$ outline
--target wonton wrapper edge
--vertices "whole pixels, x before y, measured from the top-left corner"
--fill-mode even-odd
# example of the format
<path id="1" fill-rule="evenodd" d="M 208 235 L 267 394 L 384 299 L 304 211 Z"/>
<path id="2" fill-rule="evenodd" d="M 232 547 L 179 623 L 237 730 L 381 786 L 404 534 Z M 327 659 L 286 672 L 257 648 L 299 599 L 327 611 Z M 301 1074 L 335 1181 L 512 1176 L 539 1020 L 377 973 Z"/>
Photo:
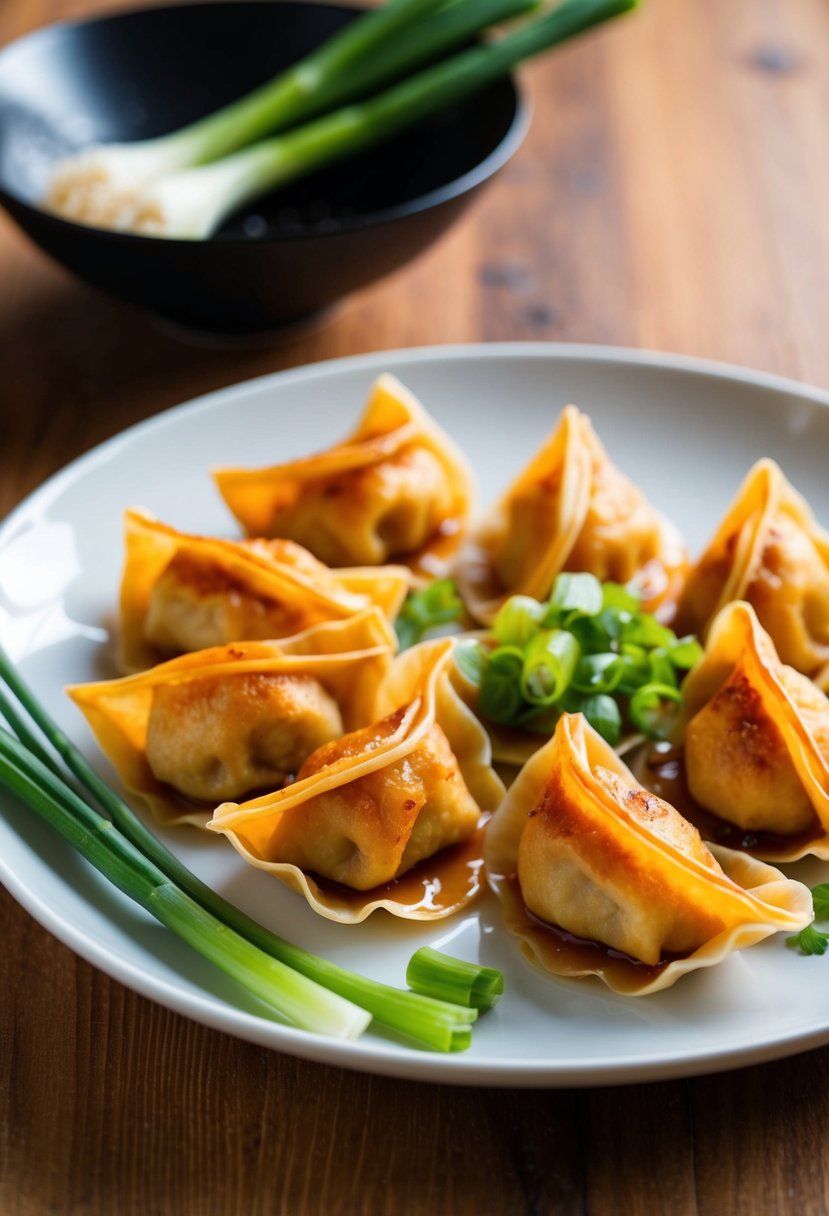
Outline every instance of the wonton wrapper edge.
<path id="1" fill-rule="evenodd" d="M 183 550 L 192 550 L 207 557 L 264 597 L 307 604 L 305 629 L 327 620 L 346 619 L 376 604 L 390 620 L 397 615 L 411 582 L 411 574 L 405 567 L 389 565 L 375 569 L 351 567 L 333 571 L 319 563 L 329 586 L 315 582 L 308 573 L 256 551 L 236 540 L 184 533 L 156 519 L 150 512 L 135 507 L 125 510 L 125 557 L 119 596 L 120 614 L 119 638 L 120 664 L 125 672 L 141 671 L 159 662 L 159 651 L 142 636 L 151 590 L 173 557 Z"/>
<path id="2" fill-rule="evenodd" d="M 763 700 L 764 708 L 782 735 L 790 758 L 812 805 L 820 832 L 811 840 L 803 843 L 803 832 L 794 834 L 799 843 L 793 845 L 791 852 L 775 851 L 774 860 L 787 864 L 808 855 L 829 860 L 829 759 L 825 757 L 801 717 L 786 687 L 776 676 L 774 666 L 761 652 L 765 648 L 780 667 L 786 666 L 777 655 L 771 638 L 765 633 L 752 606 L 745 601 L 735 601 L 726 605 L 712 621 L 704 657 L 685 679 L 683 689 L 689 720 L 713 698 L 730 678 L 735 668 L 742 663 L 763 689 L 770 690 L 770 697 Z M 715 659 L 728 668 L 720 682 L 706 681 L 709 669 L 715 665 Z M 719 659 L 715 651 L 719 645 L 726 651 L 726 659 Z M 763 855 L 760 847 L 754 854 Z"/>
<path id="3" fill-rule="evenodd" d="M 477 891 L 479 865 L 474 874 L 475 881 L 466 898 L 448 908 L 436 911 L 420 906 L 413 909 L 386 892 L 387 884 L 364 893 L 368 898 L 358 907 L 360 892 L 348 901 L 353 906 L 345 908 L 309 875 L 293 864 L 271 861 L 254 851 L 235 829 L 235 825 L 250 824 L 252 819 L 262 819 L 265 825 L 276 814 L 284 813 L 318 792 L 327 791 L 401 760 L 423 740 L 434 722 L 439 722 L 451 744 L 452 736 L 471 726 L 469 711 L 457 701 L 452 691 L 442 691 L 443 678 L 454 644 L 451 638 L 423 644 L 429 650 L 430 664 L 422 652 L 411 661 L 425 676 L 425 688 L 410 704 L 395 733 L 355 764 L 342 760 L 323 769 L 279 792 L 240 804 L 225 803 L 218 807 L 208 827 L 227 836 L 235 849 L 249 863 L 272 874 L 303 896 L 314 910 L 326 918 L 343 923 L 359 923 L 380 907 L 404 919 L 426 920 L 444 918 L 467 904 Z M 483 812 L 489 810 L 503 793 L 503 786 L 493 770 L 490 779 L 474 767 L 484 763 L 473 756 L 473 770 L 467 786 Z M 459 844 L 434 855 L 437 869 L 452 862 L 452 857 L 440 857 L 463 847 Z M 475 731 L 484 756 L 487 746 L 485 732 Z M 457 720 L 448 722 L 448 732 L 439 717 L 448 710 L 450 719 L 458 713 Z M 473 788 L 488 794 L 488 804 L 481 805 Z M 388 688 L 375 704 L 375 713 L 388 695 Z M 424 868 L 431 859 L 427 859 L 412 869 Z M 406 871 L 396 881 L 403 882 L 411 871 Z M 482 859 L 482 844 L 476 856 Z M 468 780 L 459 760 L 462 776 Z"/>
<path id="4" fill-rule="evenodd" d="M 669 987 L 687 972 L 715 964 L 737 950 L 753 944 L 778 931 L 796 932 L 812 921 L 813 914 L 811 895 L 807 887 L 786 877 L 776 868 L 745 854 L 708 843 L 708 847 L 725 872 L 751 901 L 768 909 L 768 916 L 726 929 L 684 958 L 675 959 L 659 966 L 653 979 L 641 986 L 620 984 L 602 973 L 601 967 L 556 971 L 543 966 L 532 944 L 531 935 L 522 936 L 519 929 L 508 926 L 519 939 L 523 955 L 546 974 L 575 978 L 598 976 L 613 990 L 625 995 L 646 995 Z M 519 843 L 528 812 L 538 805 L 549 778 L 550 762 L 559 741 L 555 735 L 524 767 L 487 828 L 485 863 L 490 885 L 503 901 L 506 883 L 515 871 Z M 643 788 L 608 745 L 603 745 L 602 764 L 622 778 L 630 787 Z M 635 972 L 637 964 L 631 963 L 631 971 Z M 660 842 L 654 842 L 659 852 Z"/>
<path id="5" fill-rule="evenodd" d="M 648 502 L 641 490 L 612 463 L 594 430 L 588 416 L 571 404 L 562 411 L 556 427 L 495 503 L 472 530 L 456 561 L 455 576 L 467 609 L 476 621 L 491 626 L 500 607 L 512 595 L 521 594 L 545 601 L 557 576 L 565 567 L 586 526 L 594 490 L 593 463 L 599 458 L 619 481 L 637 495 L 641 506 L 651 514 L 657 549 L 638 571 L 642 575 L 649 567 L 658 566 L 664 577 L 663 591 L 656 595 L 643 594 L 643 611 L 672 614 L 684 584 L 688 563 L 684 544 L 676 527 Z M 496 551 L 508 540 L 511 503 L 520 497 L 524 488 L 560 474 L 555 519 L 545 543 L 536 546 L 535 557 L 527 553 L 524 564 L 530 567 L 516 584 L 504 590 L 495 573 Z"/>
<path id="6" fill-rule="evenodd" d="M 223 674 L 268 673 L 316 675 L 327 689 L 326 676 L 339 694 L 334 697 L 353 730 L 370 711 L 376 686 L 391 659 L 395 644 L 394 635 L 378 607 L 339 621 L 327 621 L 284 639 L 234 643 L 184 654 L 147 670 L 116 679 L 71 686 L 65 690 L 84 715 L 102 751 L 112 763 L 124 787 L 147 803 L 155 819 L 164 826 L 190 824 L 204 829 L 214 807 L 188 799 L 154 776 L 146 757 L 145 743 L 154 686 L 171 682 L 179 683 Z M 349 673 L 357 666 L 356 678 Z"/>
<path id="7" fill-rule="evenodd" d="M 401 565 L 412 563 L 426 571 L 432 551 L 444 547 L 453 552 L 459 543 L 474 500 L 474 476 L 466 456 L 455 442 L 431 416 L 415 396 L 393 375 L 385 372 L 374 380 L 362 413 L 356 425 L 344 439 L 327 449 L 285 462 L 256 469 L 224 467 L 211 471 L 219 492 L 233 515 L 249 535 L 267 535 L 280 497 L 278 487 L 288 482 L 318 481 L 374 465 L 391 458 L 402 448 L 420 443 L 437 459 L 452 487 L 454 506 L 451 518 L 458 523 L 457 541 L 449 542 L 445 536 L 434 536 L 414 553 L 398 555 Z M 446 571 L 436 568 L 428 573 L 437 577 Z"/>

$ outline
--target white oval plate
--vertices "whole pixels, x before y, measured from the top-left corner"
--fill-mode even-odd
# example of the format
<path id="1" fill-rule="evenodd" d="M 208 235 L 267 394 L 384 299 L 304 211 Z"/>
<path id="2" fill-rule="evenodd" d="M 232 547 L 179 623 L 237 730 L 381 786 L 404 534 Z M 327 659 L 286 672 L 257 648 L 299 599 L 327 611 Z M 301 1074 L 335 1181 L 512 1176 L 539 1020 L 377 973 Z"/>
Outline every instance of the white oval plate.
<path id="1" fill-rule="evenodd" d="M 183 530 L 232 535 L 234 527 L 207 474 L 211 465 L 276 462 L 325 446 L 350 429 L 376 373 L 395 372 L 465 448 L 479 476 L 483 503 L 503 488 L 553 427 L 561 407 L 572 400 L 588 411 L 611 456 L 682 529 L 694 554 L 705 542 L 754 459 L 773 455 L 825 523 L 829 518 L 829 393 L 762 374 L 681 358 L 603 348 L 522 344 L 417 350 L 361 356 L 270 376 L 212 394 L 131 429 L 70 465 L 34 493 L 0 527 L 0 638 L 46 705 L 105 775 L 111 776 L 77 713 L 61 693 L 64 684 L 113 674 L 110 634 L 121 564 L 121 512 L 138 504 Z M 37 920 L 76 952 L 131 988 L 202 1023 L 289 1054 L 371 1072 L 458 1084 L 562 1086 L 641 1081 L 719 1070 L 791 1054 L 829 1041 L 829 959 L 799 957 L 779 936 L 652 997 L 624 1000 L 593 983 L 545 979 L 532 972 L 499 922 L 498 905 L 489 895 L 469 915 L 429 926 L 406 924 L 380 913 L 358 926 L 337 926 L 314 915 L 300 898 L 242 862 L 226 842 L 183 828 L 164 837 L 188 865 L 248 912 L 298 943 L 355 970 L 402 986 L 407 957 L 423 942 L 504 969 L 507 994 L 475 1027 L 472 1049 L 444 1057 L 412 1048 L 372 1030 L 356 1043 L 327 1040 L 266 1020 L 233 985 L 104 881 L 36 819 L 5 795 L 0 800 L 0 879 Z M 829 867 L 807 862 L 791 869 L 809 884 L 827 879 Z"/>

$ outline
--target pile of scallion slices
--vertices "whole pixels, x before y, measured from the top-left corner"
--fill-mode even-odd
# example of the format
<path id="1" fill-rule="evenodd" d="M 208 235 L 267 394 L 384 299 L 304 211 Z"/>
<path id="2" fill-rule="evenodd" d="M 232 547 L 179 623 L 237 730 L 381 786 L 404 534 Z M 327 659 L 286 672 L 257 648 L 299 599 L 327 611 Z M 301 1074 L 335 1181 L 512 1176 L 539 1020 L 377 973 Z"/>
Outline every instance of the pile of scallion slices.
<path id="1" fill-rule="evenodd" d="M 549 599 L 543 603 L 522 594 L 509 598 L 500 609 L 491 630 L 478 637 L 463 637 L 456 650 L 456 662 L 467 679 L 479 689 L 478 710 L 487 721 L 549 737 L 560 712 L 583 713 L 591 725 L 614 747 L 618 746 L 626 729 L 656 740 L 670 737 L 681 701 L 680 685 L 683 675 L 698 662 L 703 650 L 695 637 L 678 638 L 674 632 L 640 609 L 639 599 L 632 590 L 611 582 L 603 583 L 590 573 L 563 573 L 558 576 Z M 431 629 L 461 618 L 463 608 L 450 580 L 442 580 L 409 597 L 398 620 L 397 631 L 403 648 Z"/>

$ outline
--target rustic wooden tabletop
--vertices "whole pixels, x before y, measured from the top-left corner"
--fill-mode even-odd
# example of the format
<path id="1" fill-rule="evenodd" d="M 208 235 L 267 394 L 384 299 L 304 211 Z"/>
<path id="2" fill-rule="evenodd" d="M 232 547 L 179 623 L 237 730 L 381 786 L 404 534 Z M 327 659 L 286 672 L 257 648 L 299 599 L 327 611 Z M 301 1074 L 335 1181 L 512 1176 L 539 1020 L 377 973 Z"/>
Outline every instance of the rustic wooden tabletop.
<path id="1" fill-rule="evenodd" d="M 829 11 L 824 0 L 649 0 L 639 15 L 535 64 L 522 74 L 535 108 L 528 142 L 469 215 L 420 261 L 352 299 L 322 328 L 262 349 L 193 348 L 74 281 L 40 255 L 6 219 L 0 217 L 0 516 L 67 460 L 132 423 L 203 392 L 271 371 L 351 353 L 437 343 L 523 340 L 597 342 L 703 355 L 829 386 Z M 196 1025 L 134 994 L 73 956 L 0 889 L 0 1211 L 5 1216 L 221 1216 L 283 1213 L 574 1214 L 824 1214 L 829 1208 L 829 1168 L 824 1131 L 829 1119 L 829 1048 L 763 1066 L 691 1080 L 581 1091 L 474 1090 L 373 1078 L 275 1054 Z M 113 8 L 111 0 L 8 0 L 0 8 L 0 45 L 53 20 Z"/>

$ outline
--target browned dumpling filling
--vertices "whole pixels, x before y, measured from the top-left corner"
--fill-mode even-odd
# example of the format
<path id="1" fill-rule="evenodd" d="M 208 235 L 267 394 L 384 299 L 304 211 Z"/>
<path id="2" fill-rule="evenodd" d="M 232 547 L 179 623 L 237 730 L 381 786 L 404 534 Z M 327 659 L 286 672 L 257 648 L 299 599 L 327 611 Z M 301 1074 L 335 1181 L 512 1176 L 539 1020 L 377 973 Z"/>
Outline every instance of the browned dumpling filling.
<path id="1" fill-rule="evenodd" d="M 260 640 L 288 635 L 302 628 L 303 619 L 300 611 L 280 602 L 259 596 L 217 564 L 196 554 L 181 551 L 173 557 L 151 590 L 144 626 L 145 639 L 162 652 L 171 655 L 198 650 L 238 640 Z"/>
<path id="2" fill-rule="evenodd" d="M 440 460 L 425 447 L 407 446 L 386 460 L 303 485 L 294 499 L 276 512 L 270 530 L 273 534 L 290 537 L 330 566 L 378 565 L 396 557 L 417 552 L 439 531 L 441 525 L 455 510 L 454 495 Z"/>
<path id="3" fill-rule="evenodd" d="M 465 784 L 444 732 L 434 723 L 415 748 L 399 761 L 319 793 L 277 819 L 269 851 L 274 858 L 359 890 L 368 890 L 390 881 L 440 850 L 467 838 L 475 831 L 481 813 Z M 297 775 L 298 783 L 330 766 L 376 751 L 397 729 L 406 710 L 399 710 L 381 722 L 328 743 L 309 756 Z M 401 857 L 400 840 L 409 836 Z"/>
<path id="4" fill-rule="evenodd" d="M 226 678 L 211 677 L 157 686 L 154 691 L 147 732 L 146 757 L 156 779 L 168 783 L 188 797 L 213 803 L 236 798 L 262 787 L 279 787 L 288 775 L 296 772 L 311 752 L 342 734 L 343 724 L 338 705 L 317 679 L 303 675 L 252 673 Z"/>
<path id="5" fill-rule="evenodd" d="M 588 805 L 579 806 L 553 776 L 540 803 L 531 813 L 519 843 L 517 871 L 525 906 L 539 918 L 577 936 L 594 939 L 643 962 L 656 965 L 664 954 L 688 954 L 726 927 L 727 919 L 717 907 L 716 889 L 688 883 L 684 868 L 667 864 L 660 873 L 653 869 L 653 854 L 646 848 L 634 848 L 632 837 L 599 830 Z M 723 872 L 697 832 L 672 806 L 637 786 L 627 786 L 616 773 L 598 766 L 591 776 L 600 801 L 604 790 L 626 819 L 638 824 L 648 838 L 657 838 L 723 880 Z"/>

